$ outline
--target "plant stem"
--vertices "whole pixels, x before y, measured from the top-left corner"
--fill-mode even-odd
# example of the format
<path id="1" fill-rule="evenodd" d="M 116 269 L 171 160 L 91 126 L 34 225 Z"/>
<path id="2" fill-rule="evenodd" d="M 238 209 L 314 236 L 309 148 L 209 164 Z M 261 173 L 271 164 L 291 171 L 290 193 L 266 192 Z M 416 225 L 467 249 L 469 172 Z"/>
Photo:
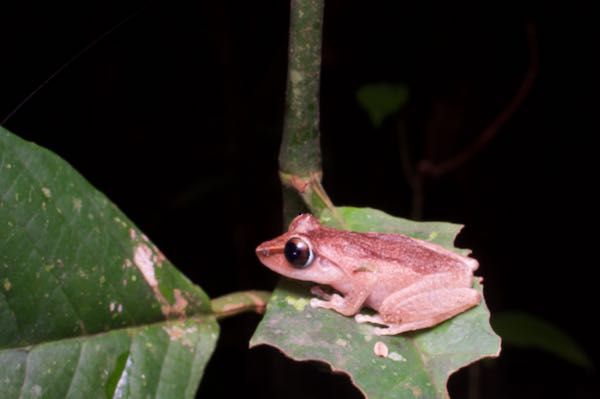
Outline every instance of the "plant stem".
<path id="1" fill-rule="evenodd" d="M 283 186 L 284 208 L 284 218 L 287 224 L 295 216 L 307 208 L 318 215 L 325 208 L 334 208 L 321 184 L 321 163 L 319 117 L 319 98 L 322 32 L 324 0 L 290 0 L 290 24 L 286 102 L 282 140 L 279 157 L 280 178 Z"/>
<path id="2" fill-rule="evenodd" d="M 319 94 L 321 59 L 321 45 L 323 14 L 323 0 L 291 0 L 290 9 L 290 27 L 288 57 L 288 67 L 286 103 L 282 141 L 279 157 L 279 166 L 282 173 L 292 174 L 307 177 L 312 173 L 321 173 L 321 163 L 319 123 Z"/>
<path id="3" fill-rule="evenodd" d="M 222 319 L 246 312 L 255 312 L 259 314 L 265 313 L 264 312 L 268 301 L 271 295 L 271 292 L 253 290 L 255 291 L 247 291 L 231 293 L 212 300 L 211 305 L 214 313 L 217 319 Z"/>

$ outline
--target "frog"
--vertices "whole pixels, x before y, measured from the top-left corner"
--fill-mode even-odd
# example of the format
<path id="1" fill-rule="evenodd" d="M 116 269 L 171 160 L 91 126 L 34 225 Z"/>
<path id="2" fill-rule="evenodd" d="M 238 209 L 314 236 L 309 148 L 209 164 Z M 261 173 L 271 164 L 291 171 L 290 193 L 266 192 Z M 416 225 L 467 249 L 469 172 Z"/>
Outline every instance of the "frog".
<path id="1" fill-rule="evenodd" d="M 273 239 L 261 243 L 256 249 L 257 256 L 261 263 L 278 274 L 296 280 L 307 281 L 318 284 L 311 289 L 310 307 L 329 309 L 346 316 L 353 316 L 357 323 L 370 323 L 375 335 L 393 335 L 432 327 L 478 305 L 481 301 L 481 295 L 474 287 L 474 273 L 480 265 L 475 258 L 457 253 L 431 242 L 410 237 L 404 234 L 373 232 L 355 232 L 324 226 L 311 213 L 303 213 L 294 218 L 289 226 L 288 231 Z M 374 313 L 360 313 L 362 308 L 370 308 Z"/>

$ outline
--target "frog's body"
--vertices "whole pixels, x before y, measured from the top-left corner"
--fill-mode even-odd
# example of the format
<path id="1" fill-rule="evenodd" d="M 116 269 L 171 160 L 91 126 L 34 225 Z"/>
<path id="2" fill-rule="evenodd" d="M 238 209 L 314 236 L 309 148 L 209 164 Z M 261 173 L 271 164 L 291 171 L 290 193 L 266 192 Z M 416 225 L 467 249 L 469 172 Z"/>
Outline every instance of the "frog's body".
<path id="1" fill-rule="evenodd" d="M 294 219 L 286 233 L 257 247 L 257 254 L 262 263 L 276 272 L 295 279 L 311 281 L 332 287 L 343 295 L 328 295 L 318 286 L 312 291 L 323 299 L 312 298 L 311 306 L 332 309 L 347 316 L 354 315 L 358 322 L 369 322 L 387 326 L 375 329 L 376 334 L 389 335 L 433 326 L 480 303 L 480 294 L 472 288 L 474 271 L 479 265 L 475 259 L 457 254 L 437 245 L 398 234 L 349 232 L 321 226 L 317 219 L 308 213 Z M 285 250 L 291 239 L 301 242 L 310 253 L 307 264 L 295 265 L 286 257 Z M 357 314 L 364 305 L 378 312 L 373 316 Z"/>

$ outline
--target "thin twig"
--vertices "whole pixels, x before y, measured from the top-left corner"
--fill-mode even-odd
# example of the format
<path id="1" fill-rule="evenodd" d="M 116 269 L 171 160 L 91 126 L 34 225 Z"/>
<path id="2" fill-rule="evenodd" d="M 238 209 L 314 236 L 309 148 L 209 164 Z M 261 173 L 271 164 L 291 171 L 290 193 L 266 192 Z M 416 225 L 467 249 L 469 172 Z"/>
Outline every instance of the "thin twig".
<path id="1" fill-rule="evenodd" d="M 246 312 L 254 312 L 259 314 L 263 314 L 270 297 L 272 293 L 265 291 L 244 291 L 242 292 L 237 292 L 225 295 L 212 300 L 211 303 L 213 311 L 217 319 L 222 319 Z"/>
<path id="2" fill-rule="evenodd" d="M 442 175 L 454 170 L 469 160 L 479 152 L 487 145 L 522 104 L 529 93 L 537 76 L 539 65 L 539 58 L 535 27 L 532 22 L 527 25 L 527 34 L 530 58 L 529 68 L 519 88 L 512 99 L 495 119 L 483 131 L 479 137 L 459 153 L 453 157 L 444 161 L 436 163 L 430 160 L 425 159 L 420 161 L 417 166 L 417 174 L 422 176 L 439 177 Z"/>

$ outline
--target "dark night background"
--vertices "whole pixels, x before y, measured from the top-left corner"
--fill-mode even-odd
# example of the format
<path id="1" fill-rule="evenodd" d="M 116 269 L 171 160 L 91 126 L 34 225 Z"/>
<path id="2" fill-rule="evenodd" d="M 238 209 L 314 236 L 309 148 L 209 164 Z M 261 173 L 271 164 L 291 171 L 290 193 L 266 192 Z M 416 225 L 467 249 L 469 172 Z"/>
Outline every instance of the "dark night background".
<path id="1" fill-rule="evenodd" d="M 411 196 L 401 165 L 397 125 L 407 128 L 412 158 L 446 159 L 477 137 L 511 99 L 528 69 L 527 24 L 536 27 L 539 72 L 529 96 L 487 146 L 465 165 L 437 179 L 426 181 L 424 219 L 465 223 L 458 245 L 471 248 L 482 265 L 477 273 L 485 277 L 486 298 L 492 313 L 517 309 L 537 315 L 567 331 L 599 366 L 600 355 L 596 341 L 597 244 L 588 229 L 595 225 L 591 186 L 596 185 L 594 136 L 598 134 L 596 72 L 592 64 L 598 36 L 589 10 L 570 3 L 562 8 L 487 3 L 486 7 L 446 5 L 328 0 L 325 11 L 321 111 L 324 183 L 335 204 L 374 207 L 399 216 L 409 217 Z M 126 212 L 185 274 L 205 289 L 211 297 L 246 289 L 272 289 L 278 278 L 255 260 L 254 246 L 281 231 L 281 202 L 277 170 L 277 156 L 284 106 L 288 12 L 286 0 L 243 2 L 150 2 L 138 14 L 78 58 L 34 96 L 4 124 L 6 128 L 61 155 Z M 76 53 L 145 3 L 140 1 L 64 3 L 47 2 L 39 6 L 20 2 L 16 8 L 0 5 L 0 120 L 10 113 L 33 90 Z M 334 376 L 318 363 L 294 363 L 268 347 L 247 350 L 247 343 L 260 317 L 245 315 L 222 322 L 222 335 L 199 390 L 201 397 L 225 397 L 242 392 L 247 397 L 280 398 L 360 397 L 343 376 Z M 597 371 L 582 370 L 544 352 L 505 346 L 501 358 L 479 367 L 480 398 L 600 397 Z M 362 84 L 375 82 L 403 83 L 411 90 L 408 106 L 378 129 L 372 128 L 366 113 L 357 105 L 355 93 Z M 452 395 L 466 397 L 468 370 L 463 370 L 449 381 Z"/>

